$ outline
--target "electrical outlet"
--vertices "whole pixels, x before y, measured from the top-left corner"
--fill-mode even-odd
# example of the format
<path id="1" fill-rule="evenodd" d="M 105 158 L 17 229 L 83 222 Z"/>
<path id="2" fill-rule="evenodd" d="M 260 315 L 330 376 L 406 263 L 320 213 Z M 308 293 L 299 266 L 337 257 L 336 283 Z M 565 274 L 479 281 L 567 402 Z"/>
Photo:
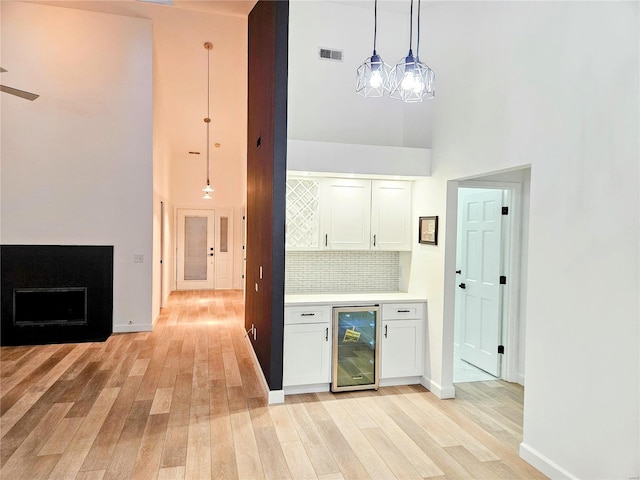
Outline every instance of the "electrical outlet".
<path id="1" fill-rule="evenodd" d="M 144 259 L 144 255 L 138 254 L 134 254 L 133 258 L 133 262 L 136 263 L 143 263 Z"/>

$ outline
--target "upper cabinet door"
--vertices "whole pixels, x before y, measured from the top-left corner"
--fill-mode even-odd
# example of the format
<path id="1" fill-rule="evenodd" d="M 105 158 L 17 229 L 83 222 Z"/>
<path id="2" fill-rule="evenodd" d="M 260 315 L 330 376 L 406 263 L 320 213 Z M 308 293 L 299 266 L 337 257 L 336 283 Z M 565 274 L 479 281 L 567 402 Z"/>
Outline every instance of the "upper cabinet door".
<path id="1" fill-rule="evenodd" d="M 343 179 L 327 179 L 323 184 L 321 197 L 322 213 L 322 227 L 321 241 L 324 248 L 336 250 L 370 250 L 370 238 L 371 180 Z"/>
<path id="2" fill-rule="evenodd" d="M 320 183 L 319 179 L 288 178 L 286 185 L 286 250 L 320 250 Z"/>
<path id="3" fill-rule="evenodd" d="M 411 188 L 411 183 L 404 181 L 374 181 L 372 183 L 371 235 L 371 248 L 379 250 L 400 251 L 411 250 L 411 209 L 412 205 Z"/>

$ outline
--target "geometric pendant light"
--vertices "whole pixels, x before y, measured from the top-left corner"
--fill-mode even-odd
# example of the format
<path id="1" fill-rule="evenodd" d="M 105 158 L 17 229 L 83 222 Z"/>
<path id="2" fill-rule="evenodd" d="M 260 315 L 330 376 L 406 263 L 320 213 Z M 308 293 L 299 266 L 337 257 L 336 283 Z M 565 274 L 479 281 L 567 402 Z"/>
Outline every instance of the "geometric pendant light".
<path id="1" fill-rule="evenodd" d="M 418 46 L 415 57 L 411 48 L 413 37 L 413 0 L 411 0 L 411 7 L 409 19 L 410 23 L 409 30 L 409 52 L 406 57 L 402 57 L 392 70 L 389 80 L 390 84 L 390 96 L 408 103 L 421 102 L 426 98 L 432 98 L 435 94 L 434 86 L 435 80 L 435 75 L 429 66 L 421 62 L 417 52 L 420 47 L 420 0 L 418 0 Z"/>
<path id="2" fill-rule="evenodd" d="M 413 20 L 413 0 L 411 0 L 410 15 L 410 29 L 409 50 L 407 56 L 400 59 L 400 60 L 391 71 L 390 78 L 390 96 L 408 103 L 421 102 L 426 98 L 433 98 L 435 94 L 435 75 L 430 68 L 419 60 L 420 0 L 418 0 L 419 4 L 418 19 L 418 39 L 416 52 L 416 56 L 413 55 L 412 46 Z"/>
<path id="3" fill-rule="evenodd" d="M 382 59 L 376 52 L 377 29 L 377 0 L 375 0 L 374 7 L 374 24 L 373 53 L 371 57 L 367 58 L 363 64 L 357 69 L 356 88 L 356 92 L 365 97 L 381 97 L 388 92 L 388 84 L 390 67 L 384 63 Z"/>
<path id="4" fill-rule="evenodd" d="M 420 81 L 423 86 L 422 90 L 423 94 L 422 99 L 430 99 L 435 97 L 435 75 L 432 69 L 424 63 L 420 61 L 419 55 L 420 41 L 420 30 L 421 18 L 420 20 L 421 7 L 420 0 L 418 0 L 418 23 L 416 55 L 416 66 L 420 71 L 419 75 Z"/>
<path id="5" fill-rule="evenodd" d="M 202 199 L 212 199 L 211 194 L 214 190 L 210 184 L 209 174 L 210 170 L 210 125 L 211 121 L 210 116 L 210 52 L 213 47 L 212 43 L 206 42 L 203 47 L 207 50 L 207 116 L 204 120 L 206 127 L 206 184 L 205 188 L 202 189 L 204 193 Z"/>

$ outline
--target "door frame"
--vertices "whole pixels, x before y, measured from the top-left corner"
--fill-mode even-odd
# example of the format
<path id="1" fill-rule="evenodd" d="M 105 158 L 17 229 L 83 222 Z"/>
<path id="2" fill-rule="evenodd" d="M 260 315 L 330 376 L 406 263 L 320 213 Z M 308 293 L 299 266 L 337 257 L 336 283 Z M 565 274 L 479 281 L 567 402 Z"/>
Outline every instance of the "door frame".
<path id="1" fill-rule="evenodd" d="M 524 384 L 523 379 L 519 377 L 517 369 L 519 349 L 519 330 L 523 327 L 520 316 L 520 297 L 521 271 L 520 267 L 522 234 L 522 183 L 513 182 L 471 180 L 449 182 L 455 185 L 455 223 L 456 232 L 453 250 L 453 265 L 457 265 L 458 219 L 458 210 L 459 188 L 478 188 L 503 190 L 508 192 L 508 205 L 510 214 L 503 218 L 503 240 L 501 256 L 502 260 L 502 274 L 507 275 L 507 283 L 501 293 L 501 306 L 502 326 L 501 339 L 506 351 L 501 362 L 501 378 L 507 381 Z M 457 296 L 455 292 L 456 285 L 453 281 L 451 286 L 454 298 Z M 451 355 L 451 371 L 453 374 L 453 355 Z M 453 343 L 456 337 L 452 335 L 451 340 L 453 353 Z M 452 320 L 455 324 L 455 305 Z"/>

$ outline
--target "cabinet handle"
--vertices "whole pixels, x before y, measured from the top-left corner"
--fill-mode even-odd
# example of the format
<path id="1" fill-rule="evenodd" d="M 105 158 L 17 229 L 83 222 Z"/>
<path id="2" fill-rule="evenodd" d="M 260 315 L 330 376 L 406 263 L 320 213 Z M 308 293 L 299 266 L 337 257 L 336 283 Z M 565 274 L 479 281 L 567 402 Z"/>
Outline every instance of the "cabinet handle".
<path id="1" fill-rule="evenodd" d="M 315 316 L 315 313 L 302 313 L 301 316 Z"/>
<path id="2" fill-rule="evenodd" d="M 325 234 L 325 247 L 328 246 L 328 234 Z"/>
<path id="3" fill-rule="evenodd" d="M 387 338 L 388 336 L 388 325 L 385 325 L 385 330 L 384 337 Z"/>
<path id="4" fill-rule="evenodd" d="M 373 246 L 376 247 L 376 239 L 377 235 L 375 234 L 374 233 L 373 240 Z"/>
<path id="5" fill-rule="evenodd" d="M 412 311 L 408 310 L 397 310 L 397 313 L 409 313 Z"/>
<path id="6" fill-rule="evenodd" d="M 330 340 L 328 338 L 329 329 L 330 328 L 326 327 L 325 339 L 326 341 Z"/>

